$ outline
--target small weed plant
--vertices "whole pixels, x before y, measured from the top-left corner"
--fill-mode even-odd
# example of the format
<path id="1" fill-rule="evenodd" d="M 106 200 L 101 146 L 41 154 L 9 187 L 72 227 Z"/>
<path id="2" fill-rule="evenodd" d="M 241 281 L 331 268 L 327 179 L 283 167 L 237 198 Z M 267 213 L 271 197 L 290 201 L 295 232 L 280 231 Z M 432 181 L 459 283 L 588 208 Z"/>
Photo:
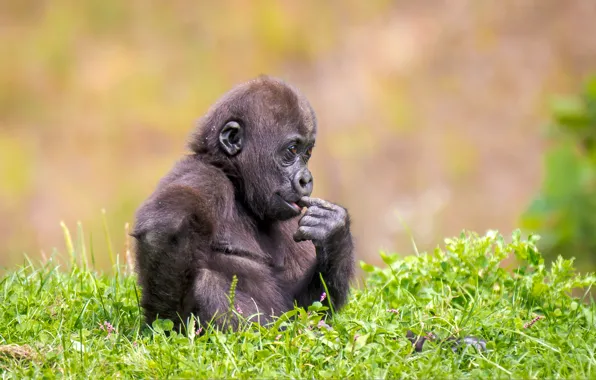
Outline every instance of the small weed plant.
<path id="1" fill-rule="evenodd" d="M 286 313 L 267 328 L 245 322 L 236 333 L 201 327 L 192 319 L 185 332 L 172 331 L 173 321 L 157 320 L 151 327 L 143 324 L 139 302 L 139 290 L 129 264 L 121 266 L 115 256 L 113 273 L 103 274 L 89 267 L 88 253 L 94 254 L 82 244 L 82 231 L 74 244 L 65 226 L 69 264 L 59 264 L 57 255 L 35 266 L 30 260 L 20 269 L 7 273 L 0 281 L 0 372 L 4 378 L 253 378 L 563 378 L 596 378 L 596 305 L 588 296 L 596 278 L 593 274 L 576 275 L 572 260 L 556 259 L 548 269 L 536 247 L 537 236 L 531 235 L 525 240 L 516 230 L 509 242 L 493 230 L 481 236 L 468 232 L 447 240 L 433 252 L 402 257 L 381 252 L 384 268 L 359 263 L 368 276 L 353 291 L 349 304 L 339 312 L 326 309 L 321 302 L 327 295 L 323 294 L 306 310 L 297 308 Z M 454 348 L 446 338 L 478 337 L 486 341 L 486 350 L 464 344 Z M 421 352 L 416 352 L 406 336 L 408 329 L 418 335 L 434 337 L 425 343 Z M 242 310 L 231 310 L 242 318 Z M 506 262 L 518 263 L 509 269 Z M 229 298 L 233 305 L 233 288 Z M 324 319 L 326 310 L 332 314 Z"/>

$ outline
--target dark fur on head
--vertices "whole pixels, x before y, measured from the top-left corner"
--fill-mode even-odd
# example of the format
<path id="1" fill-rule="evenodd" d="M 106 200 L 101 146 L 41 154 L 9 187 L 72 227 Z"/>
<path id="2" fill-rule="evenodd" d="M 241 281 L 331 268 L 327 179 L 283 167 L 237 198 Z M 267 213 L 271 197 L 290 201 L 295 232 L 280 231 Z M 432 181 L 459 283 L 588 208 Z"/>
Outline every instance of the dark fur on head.
<path id="1" fill-rule="evenodd" d="M 236 86 L 215 103 L 199 122 L 190 139 L 189 148 L 203 159 L 224 171 L 238 190 L 242 189 L 245 204 L 260 220 L 266 217 L 263 205 L 270 201 L 265 197 L 274 189 L 262 187 L 273 184 L 261 182 L 261 173 L 264 168 L 270 169 L 276 146 L 281 142 L 275 137 L 284 136 L 296 130 L 301 134 L 316 137 L 317 122 L 315 112 L 305 96 L 294 87 L 279 79 L 263 75 L 253 80 Z M 235 121 L 244 127 L 244 135 L 246 150 L 233 157 L 228 156 L 221 149 L 218 138 L 222 128 L 228 121 Z"/>
<path id="2" fill-rule="evenodd" d="M 194 153 L 204 155 L 213 155 L 215 160 L 225 161 L 225 155 L 220 151 L 217 137 L 221 129 L 226 122 L 232 120 L 241 121 L 246 124 L 248 136 L 261 137 L 259 141 L 263 141 L 262 130 L 269 133 L 277 129 L 287 127 L 288 122 L 299 126 L 305 123 L 304 128 L 311 129 L 316 133 L 316 115 L 308 100 L 296 88 L 277 78 L 261 75 L 256 79 L 237 85 L 214 103 L 200 120 L 190 139 L 189 147 Z M 301 133 L 306 131 L 301 128 Z"/>

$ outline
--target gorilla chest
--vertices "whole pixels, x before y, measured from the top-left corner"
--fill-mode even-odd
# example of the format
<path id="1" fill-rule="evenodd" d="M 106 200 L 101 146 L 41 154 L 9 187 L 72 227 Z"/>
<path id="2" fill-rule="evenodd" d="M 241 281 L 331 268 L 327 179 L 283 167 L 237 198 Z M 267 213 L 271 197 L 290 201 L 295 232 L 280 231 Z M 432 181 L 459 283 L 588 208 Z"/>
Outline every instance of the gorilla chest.
<path id="1" fill-rule="evenodd" d="M 316 264 L 315 246 L 310 241 L 294 242 L 293 235 L 298 229 L 297 219 L 259 227 L 256 223 L 243 223 L 243 218 L 233 218 L 235 222 L 221 224 L 222 228 L 215 234 L 212 244 L 213 259 L 218 262 L 217 269 L 229 273 L 234 272 L 239 278 L 239 285 L 243 282 L 242 277 L 250 279 L 250 283 L 258 287 L 266 284 L 283 289 L 294 286 L 304 281 L 305 277 L 312 274 L 312 269 Z"/>
<path id="2" fill-rule="evenodd" d="M 299 244 L 292 241 L 285 245 L 284 244 L 269 246 L 270 245 L 263 246 L 255 242 L 248 244 L 248 240 L 244 240 L 243 244 L 232 239 L 214 241 L 210 247 L 215 253 L 244 258 L 269 267 L 275 271 L 280 271 L 284 272 L 289 270 L 296 269 L 304 270 L 314 264 L 316 259 L 314 249 L 310 250 L 300 246 L 306 244 Z"/>
<path id="3" fill-rule="evenodd" d="M 280 286 L 284 286 L 301 281 L 316 263 L 316 256 L 314 246 L 311 242 L 296 243 L 289 235 L 281 234 L 275 238 L 260 238 L 254 234 L 240 233 L 234 234 L 222 234 L 219 239 L 214 240 L 211 247 L 214 254 L 213 258 L 219 265 L 218 269 L 226 271 L 233 270 L 239 277 L 244 275 L 256 280 L 261 277 L 269 283 L 273 278 Z"/>

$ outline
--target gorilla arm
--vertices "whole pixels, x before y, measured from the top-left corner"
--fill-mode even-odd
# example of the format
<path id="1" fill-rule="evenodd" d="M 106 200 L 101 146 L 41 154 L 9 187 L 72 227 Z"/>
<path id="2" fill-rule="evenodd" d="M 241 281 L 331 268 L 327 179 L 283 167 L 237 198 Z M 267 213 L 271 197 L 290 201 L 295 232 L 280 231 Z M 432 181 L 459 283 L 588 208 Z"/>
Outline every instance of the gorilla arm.
<path id="1" fill-rule="evenodd" d="M 172 320 L 177 327 L 188 318 L 191 313 L 199 317 L 202 324 L 209 322 L 216 316 L 215 324 L 224 327 L 237 325 L 237 318 L 230 310 L 229 293 L 233 274 L 237 275 L 238 281 L 233 305 L 247 317 L 259 312 L 261 321 L 269 319 L 265 316 L 273 309 L 277 310 L 283 307 L 289 307 L 275 285 L 268 267 L 254 258 L 246 257 L 234 247 L 212 244 L 216 223 L 211 199 L 206 199 L 191 186 L 170 183 L 158 191 L 139 209 L 137 225 L 133 234 L 137 240 L 137 270 L 143 290 L 141 304 L 145 311 L 146 323 L 151 324 L 156 317 Z"/>
<path id="2" fill-rule="evenodd" d="M 321 275 L 329 293 L 326 301 L 331 303 L 335 311 L 341 308 L 346 302 L 349 291 L 349 282 L 352 278 L 354 273 L 354 249 L 350 226 L 349 216 L 346 210 L 339 206 L 317 198 L 303 197 L 299 203 L 300 206 L 307 207 L 305 214 L 300 218 L 298 230 L 294 236 L 294 241 L 312 240 L 316 250 L 316 263 L 307 277 L 310 281 L 296 296 L 299 306 L 306 307 L 321 296 L 325 289 L 320 277 Z"/>
<path id="3" fill-rule="evenodd" d="M 161 319 L 170 319 L 176 324 L 181 316 L 176 315 L 182 310 L 182 305 L 185 294 L 192 285 L 196 272 L 197 262 L 204 256 L 201 251 L 193 248 L 202 246 L 201 242 L 207 241 L 214 230 L 210 218 L 199 218 L 205 208 L 197 191 L 190 186 L 176 185 L 169 184 L 155 192 L 138 210 L 136 227 L 132 234 L 136 239 L 136 268 L 139 278 L 139 282 L 143 290 L 141 304 L 145 311 L 146 323 L 151 324 L 158 314 Z"/>

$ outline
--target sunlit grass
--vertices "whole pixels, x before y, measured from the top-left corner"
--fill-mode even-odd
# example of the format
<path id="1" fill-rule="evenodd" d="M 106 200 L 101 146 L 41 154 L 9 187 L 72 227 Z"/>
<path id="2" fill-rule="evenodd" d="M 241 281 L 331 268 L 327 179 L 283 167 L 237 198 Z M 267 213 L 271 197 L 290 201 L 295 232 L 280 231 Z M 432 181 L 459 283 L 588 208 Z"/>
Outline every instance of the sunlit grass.
<path id="1" fill-rule="evenodd" d="M 468 234 L 445 241 L 444 247 L 432 253 L 405 257 L 380 253 L 387 268 L 381 269 L 362 263 L 362 268 L 370 274 L 365 283 L 353 292 L 350 303 L 325 324 L 321 323 L 322 305 L 316 300 L 308 310 L 294 309 L 268 328 L 246 325 L 237 333 L 225 333 L 208 329 L 200 334 L 194 322 L 184 334 L 169 331 L 173 323 L 160 320 L 151 327 L 143 325 L 139 303 L 139 290 L 129 264 L 120 264 L 117 255 L 111 273 L 98 273 L 90 263 L 91 248 L 84 245 L 82 228 L 78 226 L 75 241 L 64 225 L 68 258 L 64 264 L 56 253 L 39 265 L 32 262 L 5 275 L 0 282 L 0 368 L 4 377 L 30 377 L 111 378 L 118 377 L 159 378 L 175 377 L 204 378 L 446 378 L 478 377 L 489 378 L 593 378 L 596 373 L 596 307 L 593 301 L 569 296 L 571 289 L 582 288 L 586 295 L 596 279 L 593 275 L 575 276 L 571 261 L 559 260 L 548 271 L 534 245 L 535 237 L 524 240 L 515 232 L 510 243 L 494 232 L 481 236 Z M 459 337 L 471 335 L 487 340 L 487 350 L 480 352 L 468 345 L 454 352 L 444 339 L 452 335 Z M 420 334 L 434 333 L 439 339 L 425 343 L 422 353 L 416 353 L 405 336 L 408 329 Z M 501 262 L 512 253 L 525 265 L 510 271 L 501 268 Z"/>

